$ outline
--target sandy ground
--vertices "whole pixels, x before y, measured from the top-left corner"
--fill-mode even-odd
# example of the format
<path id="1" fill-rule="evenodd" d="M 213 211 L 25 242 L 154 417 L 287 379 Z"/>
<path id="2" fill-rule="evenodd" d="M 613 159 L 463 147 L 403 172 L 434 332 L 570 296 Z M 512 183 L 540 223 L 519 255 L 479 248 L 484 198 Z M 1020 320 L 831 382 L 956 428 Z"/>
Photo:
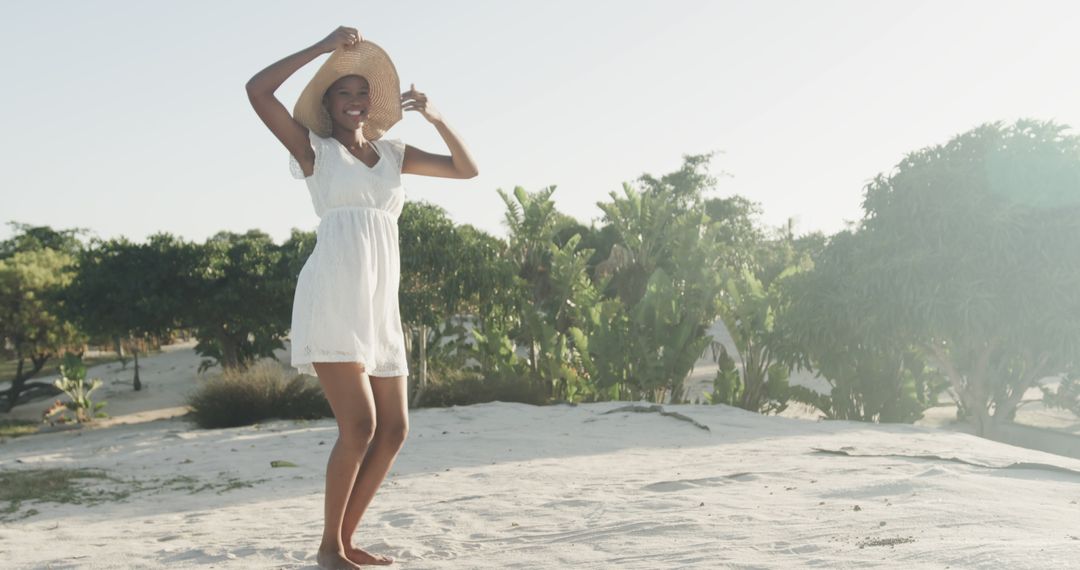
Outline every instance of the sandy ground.
<path id="1" fill-rule="evenodd" d="M 793 407 L 777 418 L 725 406 L 667 405 L 663 407 L 709 427 L 708 431 L 673 416 L 615 410 L 632 404 L 621 402 L 546 407 L 498 403 L 411 411 L 409 439 L 354 538 L 356 545 L 398 558 L 394 567 L 425 568 L 1059 568 L 1080 567 L 1080 460 L 981 439 L 946 427 L 953 411 L 942 407 L 915 426 L 815 420 L 816 414 Z M 311 568 L 321 532 L 325 462 L 337 430 L 333 419 L 305 422 L 278 420 L 242 428 L 201 431 L 182 418 L 184 396 L 208 378 L 194 374 L 199 360 L 187 344 L 142 361 L 143 392 L 131 392 L 130 371 L 111 364 L 92 368 L 89 375 L 106 381 L 98 396 L 115 417 L 91 429 L 57 431 L 12 439 L 0 445 L 0 470 L 64 466 L 105 469 L 117 481 L 84 480 L 90 490 L 126 492 L 126 497 L 89 505 L 31 503 L 0 517 L 0 556 L 4 568 Z M 1072 429 L 1069 418 L 1030 405 L 1017 418 Z M 38 417 L 46 402 L 23 405 L 7 417 Z M 271 468 L 273 460 L 291 461 L 297 467 Z"/>

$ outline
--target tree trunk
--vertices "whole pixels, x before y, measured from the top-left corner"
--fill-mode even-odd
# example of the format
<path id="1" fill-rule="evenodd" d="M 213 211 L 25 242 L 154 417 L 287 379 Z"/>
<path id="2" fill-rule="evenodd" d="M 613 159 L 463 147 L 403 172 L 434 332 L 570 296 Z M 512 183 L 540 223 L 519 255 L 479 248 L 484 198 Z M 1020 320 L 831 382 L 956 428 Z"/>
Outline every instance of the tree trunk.
<path id="1" fill-rule="evenodd" d="M 127 358 L 119 335 L 113 335 L 113 341 L 114 349 L 117 354 L 122 366 L 122 369 L 126 369 L 127 362 Z"/>
<path id="2" fill-rule="evenodd" d="M 221 362 L 223 369 L 235 369 L 239 368 L 237 344 L 228 333 L 222 331 L 217 334 L 219 344 L 221 345 L 222 357 Z"/>
<path id="3" fill-rule="evenodd" d="M 24 364 L 24 359 L 20 350 L 17 354 L 18 361 L 16 374 L 12 381 L 11 385 L 8 391 L 8 402 L 4 411 L 10 411 L 16 404 L 18 395 L 25 383 L 26 378 L 23 374 Z"/>
<path id="4" fill-rule="evenodd" d="M 994 401 L 995 405 L 994 419 L 1013 421 L 1019 405 L 1028 389 L 1036 385 L 1038 381 L 1046 374 L 1046 365 L 1050 356 L 1048 352 L 1041 353 L 1037 359 L 1027 350 L 1024 355 L 1025 364 L 1030 366 L 1021 378 L 1017 380 L 1014 391 L 1008 394 L 995 395 Z M 1006 387 L 1010 384 L 1005 382 Z"/>
<path id="5" fill-rule="evenodd" d="M 29 372 L 24 372 L 25 364 L 25 358 L 20 350 L 16 352 L 17 366 L 17 370 L 10 387 L 6 392 L 7 400 L 0 411 L 8 412 L 15 407 L 18 403 L 19 396 L 29 387 L 46 386 L 43 384 L 35 384 L 31 386 L 27 386 L 27 381 L 32 378 L 42 370 L 49 357 L 48 353 L 42 353 L 38 357 L 30 356 L 32 368 Z"/>
<path id="6" fill-rule="evenodd" d="M 422 324 L 418 326 L 419 336 L 419 361 L 418 365 L 419 367 L 418 384 L 413 398 L 411 407 L 416 408 L 419 404 L 427 386 L 426 346 L 427 346 L 427 326 Z"/>
<path id="7" fill-rule="evenodd" d="M 134 371 L 134 376 L 133 383 L 134 391 L 141 391 L 142 386 L 139 374 L 138 345 L 133 343 Z"/>
<path id="8" fill-rule="evenodd" d="M 969 421 L 975 431 L 975 435 L 982 437 L 991 437 L 993 430 L 991 424 L 993 420 L 985 403 L 981 406 L 976 402 L 970 406 L 970 412 Z"/>

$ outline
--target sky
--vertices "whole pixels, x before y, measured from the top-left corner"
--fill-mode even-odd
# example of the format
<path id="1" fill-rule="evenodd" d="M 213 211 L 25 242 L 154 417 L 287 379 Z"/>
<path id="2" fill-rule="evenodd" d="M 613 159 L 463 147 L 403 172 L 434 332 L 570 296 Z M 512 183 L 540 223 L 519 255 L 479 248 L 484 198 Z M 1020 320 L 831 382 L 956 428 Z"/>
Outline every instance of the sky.
<path id="1" fill-rule="evenodd" d="M 677 170 L 686 154 L 714 153 L 710 170 L 720 178 L 711 196 L 741 195 L 762 204 L 762 223 L 778 226 L 793 217 L 797 232 L 834 232 L 860 217 L 863 186 L 876 175 L 891 170 L 906 153 L 945 141 L 984 122 L 1032 117 L 1080 127 L 1080 76 L 1072 65 L 1080 50 L 1080 4 L 1063 1 L 623 1 L 310 1 L 148 2 L 99 0 L 6 2 L 0 22 L 0 110 L 4 132 L 0 140 L 0 240 L 11 236 L 10 221 L 61 228 L 87 228 L 91 236 L 140 240 L 161 231 L 199 242 L 219 231 L 262 230 L 281 243 L 294 227 L 311 232 L 318 223 L 305 183 L 289 177 L 287 153 L 248 104 L 243 84 L 265 66 L 321 40 L 339 25 L 352 26 L 388 51 L 399 73 L 403 91 L 413 82 L 460 136 L 480 167 L 480 175 L 467 181 L 404 175 L 406 198 L 438 204 L 456 221 L 505 237 L 504 204 L 495 189 L 558 187 L 553 196 L 558 209 L 588 225 L 603 215 L 596 205 L 644 173 L 659 175 Z M 433 126 L 411 110 L 386 135 L 431 152 L 449 152 Z M 289 110 L 326 55 L 300 69 L 276 93 Z"/>

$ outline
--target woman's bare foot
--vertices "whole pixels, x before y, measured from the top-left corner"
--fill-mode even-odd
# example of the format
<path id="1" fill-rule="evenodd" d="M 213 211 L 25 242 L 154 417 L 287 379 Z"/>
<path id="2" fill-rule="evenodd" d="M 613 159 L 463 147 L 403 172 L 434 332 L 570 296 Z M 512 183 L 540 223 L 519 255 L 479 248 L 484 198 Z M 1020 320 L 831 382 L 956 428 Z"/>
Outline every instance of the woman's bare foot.
<path id="1" fill-rule="evenodd" d="M 394 558 L 382 555 L 370 553 L 362 549 L 350 546 L 345 546 L 345 556 L 351 561 L 357 564 L 366 565 L 388 565 L 394 563 Z"/>
<path id="2" fill-rule="evenodd" d="M 319 567 L 326 570 L 356 570 L 360 567 L 348 559 L 344 552 L 333 548 L 324 548 L 320 547 L 317 554 L 317 562 Z"/>

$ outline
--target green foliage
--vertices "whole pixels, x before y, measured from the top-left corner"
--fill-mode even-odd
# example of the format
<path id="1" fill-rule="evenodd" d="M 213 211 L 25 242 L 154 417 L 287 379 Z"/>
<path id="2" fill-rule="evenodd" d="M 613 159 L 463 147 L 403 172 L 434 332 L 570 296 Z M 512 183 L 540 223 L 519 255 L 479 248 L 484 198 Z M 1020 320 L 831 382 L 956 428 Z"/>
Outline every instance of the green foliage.
<path id="1" fill-rule="evenodd" d="M 197 265 L 180 276 L 187 279 L 183 290 L 194 291 L 188 299 L 198 299 L 198 303 L 189 303 L 184 310 L 184 322 L 192 326 L 199 341 L 195 351 L 206 358 L 199 367 L 200 372 L 218 363 L 225 368 L 244 368 L 257 358 L 274 356 L 273 351 L 284 347 L 283 340 L 291 324 L 291 305 L 295 288 L 296 275 L 290 273 L 291 262 L 264 232 L 252 230 L 244 234 L 220 232 L 198 247 Z"/>
<path id="2" fill-rule="evenodd" d="M 624 184 L 622 198 L 614 192 L 610 192 L 611 202 L 597 204 L 604 213 L 604 221 L 614 229 L 619 241 L 614 245 L 609 259 L 598 268 L 599 275 L 612 275 L 611 283 L 617 295 L 627 307 L 636 305 L 644 295 L 647 283 L 654 272 L 662 266 L 670 268 L 668 261 L 681 245 L 677 235 L 697 231 L 697 225 L 692 212 L 679 211 L 677 202 L 671 196 L 650 192 L 640 193 L 628 184 Z"/>
<path id="3" fill-rule="evenodd" d="M 67 347 L 80 345 L 86 337 L 75 324 L 63 318 L 59 293 L 71 282 L 74 257 L 60 251 L 46 248 L 20 251 L 0 260 L 0 337 L 9 348 L 3 347 L 18 363 L 10 388 L 5 391 L 6 401 L 0 403 L 0 409 L 10 409 L 24 389 L 31 386 L 27 381 L 40 371 L 48 360 L 54 357 Z"/>
<path id="4" fill-rule="evenodd" d="M 853 334 L 876 346 L 913 346 L 919 349 L 949 381 L 964 415 L 969 417 L 980 435 L 991 429 L 991 422 L 1011 420 L 1024 392 L 1041 377 L 1073 368 L 1080 353 L 1080 250 L 1080 164 L 1080 138 L 1066 134 L 1064 126 L 1025 120 L 1009 126 L 997 123 L 980 126 L 941 145 L 910 153 L 889 176 L 881 175 L 868 185 L 864 205 L 866 215 L 861 227 L 852 233 L 851 272 L 831 307 L 854 327 Z"/>
<path id="5" fill-rule="evenodd" d="M 713 153 L 694 155 L 684 155 L 682 164 L 678 170 L 656 178 L 649 174 L 642 174 L 638 179 L 638 184 L 643 190 L 643 194 L 666 197 L 666 201 L 679 211 L 688 211 L 696 208 L 702 204 L 705 192 L 715 187 L 717 182 L 716 178 L 709 173 L 709 167 Z"/>
<path id="6" fill-rule="evenodd" d="M 611 192 L 611 203 L 600 203 L 607 225 L 598 231 L 583 226 L 557 212 L 551 199 L 554 186 L 533 194 L 516 187 L 513 198 L 499 191 L 508 209 L 506 220 L 511 233 L 507 258 L 517 267 L 518 296 L 511 302 L 515 309 L 504 323 L 478 331 L 477 357 L 486 368 L 498 354 L 500 370 L 521 368 L 516 346 L 527 349 L 528 373 L 548 388 L 553 399 L 582 401 L 616 398 L 683 399 L 683 381 L 708 342 L 704 332 L 716 314 L 716 297 L 720 284 L 716 269 L 721 257 L 702 205 L 702 193 L 715 181 L 706 172 L 708 156 L 693 156 L 678 171 L 657 179 L 645 174 L 639 181 L 643 191 L 624 184 L 622 197 Z M 582 243 L 610 244 L 608 257 L 601 262 L 595 251 Z M 618 299 L 604 299 L 605 291 L 616 295 Z"/>
<path id="7" fill-rule="evenodd" d="M 200 427 L 208 429 L 250 425 L 269 418 L 292 419 L 314 419 L 334 417 L 318 383 L 303 375 L 288 376 L 285 369 L 273 359 L 262 359 L 245 370 L 235 369 L 225 369 L 218 375 L 206 381 L 189 397 L 188 404 L 191 409 L 190 418 Z"/>
<path id="8" fill-rule="evenodd" d="M 317 240 L 316 231 L 303 231 L 293 228 L 290 233 L 290 237 L 280 246 L 281 262 L 284 266 L 284 273 L 294 278 L 298 277 L 304 265 L 314 250 Z"/>
<path id="9" fill-rule="evenodd" d="M 112 341 L 119 346 L 119 339 L 167 338 L 180 324 L 180 318 L 195 292 L 186 288 L 191 282 L 180 275 L 195 265 L 194 248 L 166 232 L 150 236 L 145 244 L 136 244 L 122 238 L 105 241 L 95 239 L 79 254 L 77 268 L 72 281 L 63 292 L 65 315 L 94 338 L 104 342 Z M 133 385 L 137 391 L 141 387 L 136 366 Z"/>
<path id="10" fill-rule="evenodd" d="M 592 306 L 599 301 L 600 295 L 588 274 L 588 261 L 593 251 L 578 249 L 581 235 L 573 235 L 561 246 L 553 243 L 549 245 L 550 261 L 550 271 L 548 275 L 548 298 L 537 300 L 539 310 L 525 311 L 525 322 L 531 337 L 537 341 L 538 349 L 535 353 L 535 366 L 543 380 L 551 384 L 550 391 L 554 399 L 566 401 L 593 400 L 596 396 L 594 387 L 588 382 L 571 338 L 573 328 L 582 325 L 587 317 L 583 308 Z"/>
<path id="11" fill-rule="evenodd" d="M 14 235 L 10 238 L 0 242 L 0 259 L 6 259 L 18 253 L 46 250 L 57 251 L 73 258 L 77 257 L 82 248 L 79 236 L 86 234 L 87 230 L 80 228 L 65 230 L 55 230 L 48 226 L 36 226 L 10 221 L 7 223 L 12 229 Z"/>
<path id="12" fill-rule="evenodd" d="M 516 278 L 517 269 L 509 259 L 509 248 L 505 242 L 470 225 L 464 225 L 457 228 L 461 249 L 457 253 L 461 266 L 453 273 L 450 286 L 457 288 L 464 304 L 458 309 L 478 316 L 482 322 L 492 319 L 508 319 L 519 294 L 519 282 Z"/>
<path id="13" fill-rule="evenodd" d="M 852 248 L 858 246 L 857 241 L 850 232 L 842 232 L 832 237 L 825 249 L 819 253 L 813 271 L 796 274 L 785 283 L 785 290 L 792 300 L 783 323 L 799 350 L 795 359 L 802 367 L 814 370 L 830 384 L 830 394 L 821 394 L 803 387 L 792 387 L 791 398 L 819 409 L 827 419 L 910 423 L 922 417 L 924 411 L 936 403 L 936 397 L 946 385 L 944 378 L 926 364 L 919 351 L 912 347 L 890 342 L 877 342 L 859 333 L 860 323 L 851 321 L 852 315 L 844 310 L 855 284 L 851 278 L 858 270 Z M 876 318 L 872 313 L 864 316 L 868 319 Z"/>
<path id="14" fill-rule="evenodd" d="M 715 310 L 702 302 L 704 297 L 695 299 L 693 292 L 683 289 L 662 269 L 656 269 L 650 278 L 643 298 L 635 305 L 630 313 L 635 333 L 643 350 L 635 354 L 637 375 L 628 380 L 637 384 L 635 388 L 650 395 L 649 401 L 662 402 L 669 391 L 674 401 L 682 401 L 682 383 L 711 340 L 704 332 L 715 315 Z"/>
<path id="15" fill-rule="evenodd" d="M 721 404 L 728 405 L 734 405 L 742 399 L 746 388 L 736 362 L 724 346 L 717 343 L 715 349 L 717 353 L 715 357 L 717 365 L 717 372 L 713 380 L 712 391 L 704 394 L 705 403 L 711 405 Z"/>
<path id="16" fill-rule="evenodd" d="M 716 242 L 725 246 L 725 258 L 729 265 L 736 268 L 751 266 L 754 262 L 754 254 L 760 243 L 764 242 L 766 237 L 758 223 L 758 218 L 762 212 L 760 205 L 742 196 L 732 196 L 725 198 L 710 198 L 704 202 L 705 213 L 708 214 Z"/>
<path id="17" fill-rule="evenodd" d="M 400 300 L 402 321 L 414 326 L 421 325 L 436 327 L 440 322 L 456 312 L 464 297 L 470 293 L 462 289 L 457 282 L 458 274 L 480 269 L 466 264 L 463 258 L 464 246 L 452 222 L 441 207 L 423 202 L 410 202 L 405 204 L 399 223 L 399 230 L 401 245 L 401 271 Z"/>
<path id="18" fill-rule="evenodd" d="M 62 347 L 77 343 L 82 336 L 72 323 L 63 320 L 56 312 L 55 295 L 71 282 L 73 258 L 52 248 L 34 251 L 20 252 L 0 261 L 0 332 L 13 346 L 13 351 L 18 355 L 54 354 Z"/>
<path id="19" fill-rule="evenodd" d="M 582 348 L 582 363 L 589 375 L 598 383 L 598 393 L 607 393 L 611 397 L 644 398 L 659 402 L 669 395 L 672 401 L 683 401 L 683 381 L 710 340 L 704 333 L 717 315 L 724 257 L 717 228 L 706 215 L 701 196 L 715 180 L 707 174 L 708 156 L 687 156 L 681 170 L 656 179 L 646 174 L 639 178 L 643 191 L 624 183 L 622 197 L 612 191 L 611 202 L 597 204 L 605 213 L 604 219 L 617 239 L 607 259 L 595 267 L 599 290 L 612 292 L 618 303 L 605 302 L 591 306 L 585 325 L 573 330 L 575 344 Z"/>
<path id="20" fill-rule="evenodd" d="M 72 421 L 83 423 L 91 421 L 93 417 L 108 417 L 99 410 L 105 406 L 106 402 L 93 402 L 90 395 L 102 385 L 102 381 L 96 378 L 88 382 L 86 378 L 87 370 L 80 356 L 69 352 L 64 354 L 63 362 L 60 366 L 61 377 L 54 381 L 55 386 L 68 396 L 71 401 L 63 402 L 57 400 L 56 404 L 43 414 L 43 419 L 52 425 L 54 417 L 59 416 L 60 423 Z M 73 412 L 73 417 L 64 416 L 65 411 Z"/>
<path id="21" fill-rule="evenodd" d="M 637 352 L 629 318 L 621 302 L 613 299 L 605 299 L 597 304 L 587 308 L 587 319 L 582 327 L 571 327 L 569 332 L 577 349 L 584 372 L 583 377 L 591 383 L 598 400 L 634 399 L 627 384 L 628 379 L 637 377 L 635 365 L 637 360 L 633 357 Z"/>
<path id="22" fill-rule="evenodd" d="M 424 386 L 423 402 L 428 403 L 439 395 L 465 366 L 467 357 L 477 358 L 484 373 L 493 378 L 511 381 L 516 378 L 530 379 L 528 363 L 515 355 L 509 332 L 517 323 L 522 291 L 515 266 L 506 258 L 507 245 L 501 240 L 468 225 L 452 227 L 443 210 L 425 207 L 412 213 L 403 212 L 402 246 L 403 264 L 416 270 L 415 279 L 403 281 L 402 316 L 417 339 L 426 334 L 427 373 L 433 381 Z M 412 345 L 410 357 L 416 362 L 420 354 L 420 341 Z M 435 234 L 442 235 L 437 240 L 426 237 Z M 417 319 L 425 326 L 416 326 Z"/>
<path id="23" fill-rule="evenodd" d="M 575 351 L 569 341 L 568 331 L 581 317 L 579 307 L 598 297 L 588 276 L 587 270 L 592 251 L 578 249 L 580 235 L 568 235 L 563 246 L 558 244 L 557 235 L 561 228 L 580 227 L 573 219 L 556 212 L 551 196 L 555 189 L 554 185 L 530 194 L 520 187 L 514 189 L 514 201 L 500 189 L 499 193 L 507 206 L 506 220 L 510 231 L 510 242 L 505 257 L 516 270 L 515 285 L 507 299 L 511 308 L 502 324 L 485 323 L 484 340 L 476 346 L 485 352 L 479 359 L 484 362 L 499 354 L 508 359 L 499 364 L 500 369 L 514 368 L 517 361 L 516 346 L 521 345 L 527 348 L 527 377 L 541 386 L 553 398 L 561 400 L 585 397 L 590 390 L 582 378 Z M 504 377 L 500 371 L 495 377 Z M 488 330 L 492 324 L 496 330 Z"/>
<path id="24" fill-rule="evenodd" d="M 802 387 L 793 387 L 792 398 L 810 404 L 824 413 L 823 418 L 862 421 L 911 423 L 923 417 L 923 412 L 936 403 L 936 395 L 947 385 L 940 374 L 927 367 L 917 353 L 909 351 L 898 355 L 857 345 L 847 345 L 821 355 L 817 361 L 820 375 L 827 379 L 831 387 L 830 394 L 819 394 Z"/>
<path id="25" fill-rule="evenodd" d="M 528 379 L 530 375 L 529 363 L 517 354 L 514 343 L 504 322 L 492 319 L 483 329 L 474 328 L 471 332 L 475 344 L 469 345 L 470 356 L 478 360 L 480 369 L 485 377 L 504 380 L 516 378 L 523 378 Z"/>
<path id="26" fill-rule="evenodd" d="M 734 360 L 723 347 L 717 346 L 719 370 L 714 383 L 723 391 L 708 400 L 713 403 L 724 403 L 763 413 L 778 413 L 786 409 L 790 395 L 788 381 L 797 351 L 784 317 L 793 304 L 783 285 L 788 279 L 812 268 L 810 253 L 815 242 L 794 240 L 790 234 L 776 239 L 753 243 L 750 255 L 736 259 L 737 265 L 730 270 L 720 295 L 720 315 L 733 340 L 742 365 L 734 369 L 729 366 Z M 738 371 L 738 382 L 730 376 Z"/>
<path id="27" fill-rule="evenodd" d="M 499 401 L 504 402 L 516 402 L 543 406 L 547 401 L 547 397 L 543 389 L 530 382 L 524 377 L 514 377 L 484 375 L 478 372 L 458 371 L 431 382 L 425 393 L 422 407 L 442 407 Z"/>
<path id="28" fill-rule="evenodd" d="M 549 245 L 559 228 L 560 221 L 565 220 L 557 212 L 551 196 L 555 192 L 556 186 L 549 186 L 535 193 L 530 193 L 520 186 L 514 188 L 513 193 L 516 202 L 502 189 L 496 190 L 507 207 L 505 221 L 510 233 L 509 253 L 511 258 L 522 271 L 521 277 L 531 282 L 534 278 L 546 270 L 548 257 Z"/>

